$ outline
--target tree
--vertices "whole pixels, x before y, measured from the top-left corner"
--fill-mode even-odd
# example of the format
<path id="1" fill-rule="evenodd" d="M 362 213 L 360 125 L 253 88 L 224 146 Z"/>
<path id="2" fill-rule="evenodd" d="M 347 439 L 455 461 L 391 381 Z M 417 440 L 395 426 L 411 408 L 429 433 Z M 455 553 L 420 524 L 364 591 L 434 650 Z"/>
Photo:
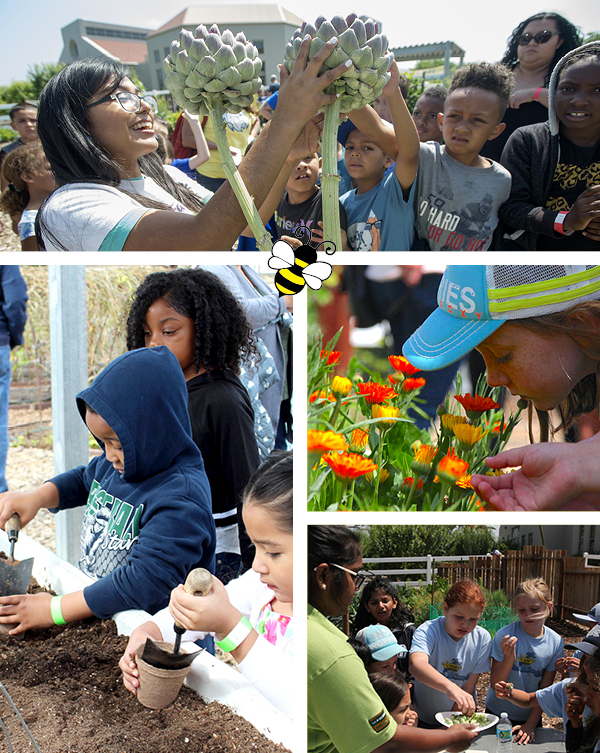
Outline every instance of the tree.
<path id="1" fill-rule="evenodd" d="M 439 525 L 391 526 L 378 525 L 370 527 L 363 536 L 362 547 L 364 557 L 420 557 L 429 554 L 437 556 L 481 555 L 500 547 L 499 543 L 488 526 L 459 526 Z"/>
<path id="2" fill-rule="evenodd" d="M 37 100 L 42 90 L 50 78 L 56 74 L 65 65 L 61 63 L 45 63 L 41 64 L 36 64 L 28 70 L 26 80 L 22 81 L 14 81 L 5 86 L 0 86 L 0 102 L 6 104 L 18 103 L 27 100 Z"/>

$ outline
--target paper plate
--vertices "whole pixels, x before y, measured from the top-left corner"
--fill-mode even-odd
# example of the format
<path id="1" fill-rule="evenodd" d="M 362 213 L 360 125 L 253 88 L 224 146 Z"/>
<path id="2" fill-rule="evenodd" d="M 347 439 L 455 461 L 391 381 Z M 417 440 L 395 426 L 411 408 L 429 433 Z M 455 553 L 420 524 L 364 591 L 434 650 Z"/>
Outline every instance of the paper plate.
<path id="1" fill-rule="evenodd" d="M 458 716 L 462 715 L 462 712 L 456 711 L 450 711 L 448 712 L 438 712 L 435 716 L 436 721 L 446 727 L 453 726 L 447 724 L 445 720 L 449 717 Z M 488 722 L 484 725 L 478 725 L 476 729 L 480 732 L 488 729 L 496 725 L 499 720 L 498 716 L 491 714 L 482 714 L 488 718 Z"/>

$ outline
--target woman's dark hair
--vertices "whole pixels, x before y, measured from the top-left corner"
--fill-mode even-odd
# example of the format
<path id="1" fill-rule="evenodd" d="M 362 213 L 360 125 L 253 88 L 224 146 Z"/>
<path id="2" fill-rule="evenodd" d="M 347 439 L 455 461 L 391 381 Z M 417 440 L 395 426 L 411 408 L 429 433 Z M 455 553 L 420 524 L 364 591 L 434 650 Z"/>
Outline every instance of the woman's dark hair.
<path id="1" fill-rule="evenodd" d="M 121 63 L 102 58 L 75 61 L 65 66 L 50 79 L 40 94 L 38 121 L 38 134 L 55 177 L 58 187 L 73 183 L 95 183 L 114 187 L 122 191 L 143 206 L 158 209 L 170 209 L 167 205 L 119 188 L 121 178 L 118 164 L 106 150 L 94 142 L 87 129 L 89 122 L 85 107 L 96 93 L 110 94 L 116 90 L 123 79 L 129 75 L 129 69 Z M 177 183 L 165 172 L 160 158 L 154 151 L 139 158 L 138 163 L 143 174 L 151 178 L 162 188 L 192 212 L 199 212 L 203 205 L 199 197 L 187 188 Z M 39 232 L 43 231 L 57 247 L 64 248 L 60 242 L 43 222 L 44 202 L 38 213 L 36 228 L 38 232 L 38 245 L 42 242 Z"/>
<path id="2" fill-rule="evenodd" d="M 200 268 L 196 269 L 183 268 L 167 272 L 159 272 L 148 275 L 135 292 L 126 325 L 126 340 L 128 351 L 145 347 L 144 325 L 146 313 L 151 305 L 162 298 L 179 314 L 193 320 L 195 327 L 194 349 L 196 369 L 223 371 L 227 369 L 239 373 L 241 363 L 257 359 L 253 333 L 242 306 L 226 286 L 216 275 Z"/>
<path id="3" fill-rule="evenodd" d="M 330 565 L 335 564 L 346 567 L 356 561 L 362 555 L 358 536 L 345 526 L 331 525 L 309 525 L 307 533 L 308 543 L 308 598 L 311 605 L 319 590 L 314 573 L 316 566 L 324 563 Z M 331 567 L 333 581 L 332 590 L 334 596 L 338 596 L 346 580 L 347 574 L 338 568 Z"/>
<path id="4" fill-rule="evenodd" d="M 287 533 L 293 533 L 293 452 L 276 450 L 272 452 L 251 478 L 244 490 L 244 504 L 263 506 L 271 513 L 274 524 Z"/>
<path id="5" fill-rule="evenodd" d="M 350 638 L 347 642 L 351 646 L 358 656 L 362 661 L 364 665 L 366 670 L 371 666 L 373 662 L 373 658 L 371 652 L 365 644 L 358 640 Z"/>
<path id="6" fill-rule="evenodd" d="M 518 55 L 518 39 L 523 33 L 528 24 L 533 21 L 549 19 L 554 22 L 563 42 L 557 49 L 554 57 L 549 66 L 545 80 L 545 85 L 549 82 L 552 71 L 558 62 L 563 56 L 581 45 L 581 37 L 580 30 L 560 14 L 552 12 L 540 12 L 529 17 L 518 25 L 513 31 L 507 43 L 507 48 L 501 62 L 513 70 L 519 62 Z"/>
<path id="7" fill-rule="evenodd" d="M 376 620 L 367 609 L 368 602 L 376 591 L 381 590 L 398 602 L 390 615 L 390 620 L 387 626 L 391 630 L 398 628 L 403 628 L 406 624 L 414 621 L 414 616 L 399 600 L 397 590 L 387 578 L 381 576 L 377 576 L 369 579 L 363 588 L 359 605 L 357 609 L 351 632 L 355 633 L 368 625 L 377 624 Z"/>
<path id="8" fill-rule="evenodd" d="M 391 713 L 397 708 L 406 695 L 409 689 L 408 684 L 404 678 L 400 675 L 391 675 L 379 673 L 370 675 L 371 682 L 375 690 L 383 702 L 388 712 Z"/>

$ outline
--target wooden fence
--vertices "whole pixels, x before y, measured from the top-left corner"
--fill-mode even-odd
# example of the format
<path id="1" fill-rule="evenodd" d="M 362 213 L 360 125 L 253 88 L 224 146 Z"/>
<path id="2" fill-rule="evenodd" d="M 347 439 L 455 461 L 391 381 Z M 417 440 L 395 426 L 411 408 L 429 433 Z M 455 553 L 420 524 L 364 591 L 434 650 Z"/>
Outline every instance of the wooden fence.
<path id="1" fill-rule="evenodd" d="M 584 557 L 566 557 L 566 550 L 548 550 L 541 546 L 525 546 L 522 551 L 508 551 L 502 556 L 473 556 L 460 561 L 449 562 L 437 557 L 433 571 L 439 577 L 446 579 L 450 585 L 464 579 L 476 580 L 490 591 L 502 589 L 511 600 L 518 583 L 531 578 L 543 578 L 551 589 L 557 617 L 570 619 L 573 612 L 587 614 L 591 607 L 600 601 L 600 567 L 590 566 Z M 396 569 L 380 571 L 394 581 L 412 572 L 398 568 L 403 561 L 409 562 L 418 558 L 392 558 Z M 364 562 L 385 563 L 385 557 Z M 372 565 L 371 570 L 377 572 L 380 568 Z M 415 586 L 420 585 L 413 581 Z"/>

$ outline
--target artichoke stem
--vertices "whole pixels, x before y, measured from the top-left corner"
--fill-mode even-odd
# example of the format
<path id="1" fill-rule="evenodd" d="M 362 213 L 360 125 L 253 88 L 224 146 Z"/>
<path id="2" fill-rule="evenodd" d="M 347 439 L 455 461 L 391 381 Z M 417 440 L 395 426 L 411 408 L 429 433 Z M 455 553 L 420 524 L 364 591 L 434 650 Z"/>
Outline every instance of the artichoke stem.
<path id="1" fill-rule="evenodd" d="M 339 202 L 339 183 L 340 177 L 337 170 L 337 133 L 338 133 L 341 98 L 338 97 L 334 103 L 324 107 L 324 124 L 321 142 L 322 146 L 322 156 L 323 172 L 321 178 L 323 197 L 322 203 L 323 209 L 323 224 L 324 231 L 323 235 L 324 241 L 334 242 L 336 251 L 341 251 L 342 247 L 340 223 Z"/>
<path id="2" fill-rule="evenodd" d="M 254 202 L 245 185 L 233 160 L 226 137 L 223 121 L 223 109 L 221 98 L 216 95 L 208 107 L 218 151 L 221 159 L 221 165 L 232 188 L 250 228 L 255 238 L 260 251 L 270 252 L 272 248 L 272 241 L 270 235 L 264 226 Z"/>

